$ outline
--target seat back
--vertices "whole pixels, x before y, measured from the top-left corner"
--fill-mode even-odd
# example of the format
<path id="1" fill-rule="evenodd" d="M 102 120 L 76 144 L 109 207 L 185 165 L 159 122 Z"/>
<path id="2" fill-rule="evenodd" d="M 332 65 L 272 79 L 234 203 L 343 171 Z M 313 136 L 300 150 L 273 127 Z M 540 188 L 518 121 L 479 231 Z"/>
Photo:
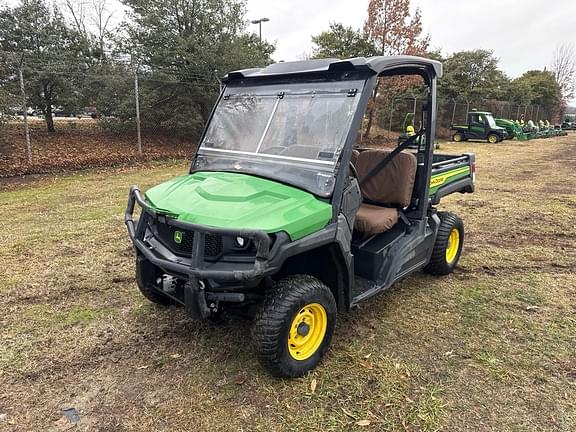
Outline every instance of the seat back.
<path id="1" fill-rule="evenodd" d="M 404 208 L 410 204 L 415 178 L 417 166 L 416 156 L 411 153 L 401 152 L 392 158 L 385 167 L 365 182 L 362 186 L 362 194 L 364 198 L 374 203 Z M 387 150 L 371 149 L 360 152 L 355 164 L 360 180 L 374 169 L 391 152 Z"/>

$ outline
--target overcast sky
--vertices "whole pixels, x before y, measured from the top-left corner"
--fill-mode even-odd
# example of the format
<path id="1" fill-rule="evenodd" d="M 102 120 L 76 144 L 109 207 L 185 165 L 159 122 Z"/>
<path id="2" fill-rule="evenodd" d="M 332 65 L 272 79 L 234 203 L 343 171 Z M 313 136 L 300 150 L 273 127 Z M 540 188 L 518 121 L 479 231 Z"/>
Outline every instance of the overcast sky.
<path id="1" fill-rule="evenodd" d="M 480 48 L 491 49 L 500 60 L 500 66 L 510 77 L 516 77 L 531 69 L 542 69 L 550 64 L 553 50 L 559 43 L 566 42 L 576 43 L 576 0 L 555 0 L 547 2 L 540 0 L 478 0 L 474 1 L 454 0 L 412 0 L 413 6 L 421 9 L 425 33 L 431 34 L 431 47 L 439 48 L 446 54 L 456 51 Z M 248 0 L 248 19 L 264 17 L 270 18 L 270 22 L 263 23 L 262 28 L 263 37 L 270 41 L 275 41 L 277 49 L 274 55 L 275 60 L 291 60 L 300 59 L 312 50 L 311 36 L 327 29 L 330 22 L 340 22 L 355 28 L 362 28 L 366 15 L 368 0 L 294 0 L 288 1 L 266 0 Z M 253 30 L 257 32 L 257 25 L 252 25 Z"/>
<path id="2" fill-rule="evenodd" d="M 456 51 L 480 48 L 491 49 L 500 60 L 500 66 L 510 77 L 517 77 L 527 70 L 543 68 L 550 65 L 553 51 L 558 44 L 565 42 L 576 44 L 576 0 L 551 0 L 547 2 L 540 0 L 412 0 L 412 6 L 421 8 L 425 34 L 431 35 L 431 46 L 442 50 L 445 55 Z M 276 43 L 274 59 L 287 61 L 301 59 L 312 51 L 311 36 L 328 29 L 330 22 L 338 22 L 360 29 L 366 19 L 368 0 L 247 0 L 248 19 L 267 17 L 270 21 L 262 24 L 263 38 Z M 121 10 L 118 0 L 109 0 L 110 7 Z M 15 4 L 18 0 L 0 0 L 0 4 Z M 250 25 L 249 29 L 258 32 L 258 25 Z M 64 0 L 55 0 L 61 4 Z M 576 98 L 571 103 L 576 104 Z"/>

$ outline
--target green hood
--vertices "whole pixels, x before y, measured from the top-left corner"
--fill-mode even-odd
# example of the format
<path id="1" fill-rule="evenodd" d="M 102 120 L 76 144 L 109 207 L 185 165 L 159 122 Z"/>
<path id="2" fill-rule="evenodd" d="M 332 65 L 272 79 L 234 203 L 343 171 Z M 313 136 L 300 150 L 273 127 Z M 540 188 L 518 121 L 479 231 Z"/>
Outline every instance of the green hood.
<path id="1" fill-rule="evenodd" d="M 256 229 L 271 233 L 284 231 L 294 240 L 298 239 L 321 229 L 328 223 L 332 215 L 332 209 L 330 204 L 320 201 L 311 194 L 280 183 L 245 174 L 221 172 L 197 172 L 192 174 L 174 178 L 147 191 L 145 195 L 149 204 L 157 210 L 172 214 L 179 220 L 214 227 L 238 229 Z"/>

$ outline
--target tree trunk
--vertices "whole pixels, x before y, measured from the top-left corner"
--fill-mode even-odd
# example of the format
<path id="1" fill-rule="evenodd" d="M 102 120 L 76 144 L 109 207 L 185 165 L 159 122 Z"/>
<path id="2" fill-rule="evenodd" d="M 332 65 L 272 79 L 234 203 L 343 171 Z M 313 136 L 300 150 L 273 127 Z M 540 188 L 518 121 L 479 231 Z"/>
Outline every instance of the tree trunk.
<path id="1" fill-rule="evenodd" d="M 369 111 L 368 116 L 368 120 L 366 128 L 366 131 L 364 135 L 364 136 L 369 138 L 372 125 L 374 112 L 374 105 Z"/>
<path id="2" fill-rule="evenodd" d="M 48 133 L 54 133 L 55 131 L 54 123 L 53 119 L 52 106 L 50 103 L 46 103 L 45 111 L 45 115 L 44 113 L 47 129 Z"/>
<path id="3" fill-rule="evenodd" d="M 376 109 L 376 100 L 378 93 L 380 85 L 380 80 L 378 80 L 372 95 L 372 105 L 368 112 L 368 120 L 366 128 L 366 131 L 364 135 L 365 137 L 369 137 L 373 121 L 373 119 Z"/>
<path id="4" fill-rule="evenodd" d="M 52 108 L 52 89 L 48 83 L 44 83 L 43 88 L 44 110 L 44 115 L 48 133 L 54 133 L 55 131 Z"/>

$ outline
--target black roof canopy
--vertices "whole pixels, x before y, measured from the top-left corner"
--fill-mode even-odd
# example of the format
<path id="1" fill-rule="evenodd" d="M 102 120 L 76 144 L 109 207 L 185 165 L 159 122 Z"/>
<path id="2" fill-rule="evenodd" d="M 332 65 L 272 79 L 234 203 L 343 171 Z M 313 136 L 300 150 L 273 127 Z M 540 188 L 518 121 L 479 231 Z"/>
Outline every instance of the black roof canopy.
<path id="1" fill-rule="evenodd" d="M 334 58 L 275 63 L 263 68 L 256 68 L 234 71 L 227 74 L 224 79 L 226 81 L 245 78 L 255 78 L 276 77 L 288 75 L 295 75 L 316 74 L 325 72 L 348 71 L 370 71 L 375 74 L 379 75 L 388 70 L 425 70 L 437 77 L 442 77 L 442 64 L 438 61 L 420 57 L 403 55 L 401 56 L 379 56 L 367 58 L 361 57 L 352 58 L 343 60 Z"/>

